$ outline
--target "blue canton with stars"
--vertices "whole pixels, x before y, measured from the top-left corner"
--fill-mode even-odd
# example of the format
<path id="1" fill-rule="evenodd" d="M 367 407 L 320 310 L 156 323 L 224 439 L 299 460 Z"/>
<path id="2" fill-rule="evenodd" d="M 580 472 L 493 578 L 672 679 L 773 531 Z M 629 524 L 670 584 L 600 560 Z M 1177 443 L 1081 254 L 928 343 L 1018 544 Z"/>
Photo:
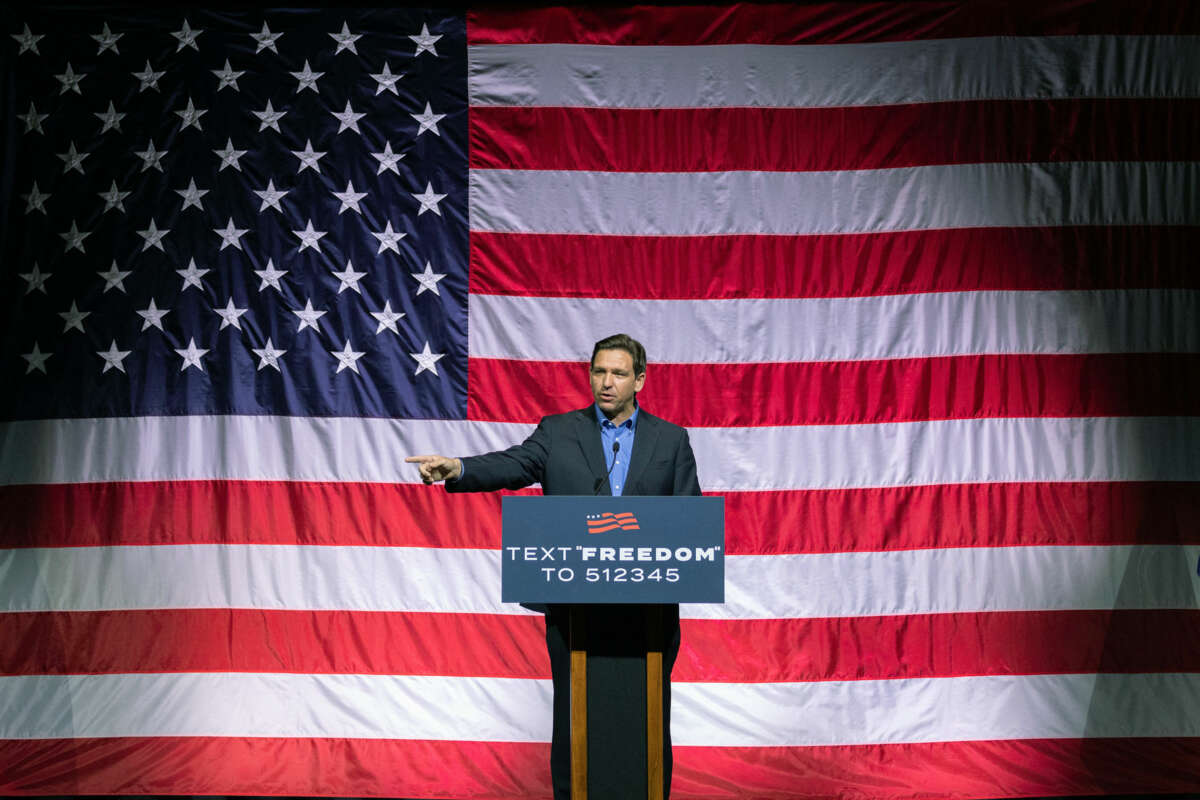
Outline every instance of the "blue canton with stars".
<path id="1" fill-rule="evenodd" d="M 465 20 L 460 15 L 418 10 L 171 11 L 83 10 L 31 12 L 8 20 L 0 47 L 3 119 L 0 173 L 0 276 L 5 306 L 0 372 L 7 390 L 0 395 L 2 419 L 200 414 L 262 414 L 464 419 L 467 383 L 467 123 Z"/>

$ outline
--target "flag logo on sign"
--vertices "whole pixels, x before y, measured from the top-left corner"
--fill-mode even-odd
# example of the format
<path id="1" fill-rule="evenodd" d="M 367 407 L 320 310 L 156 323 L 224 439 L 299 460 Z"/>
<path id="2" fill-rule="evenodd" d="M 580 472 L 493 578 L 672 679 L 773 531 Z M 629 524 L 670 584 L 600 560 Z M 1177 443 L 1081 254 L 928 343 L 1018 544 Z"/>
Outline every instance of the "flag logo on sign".
<path id="1" fill-rule="evenodd" d="M 639 523 L 632 512 L 604 512 L 600 514 L 587 516 L 587 526 L 589 534 L 603 533 L 615 530 L 630 531 L 640 530 Z"/>

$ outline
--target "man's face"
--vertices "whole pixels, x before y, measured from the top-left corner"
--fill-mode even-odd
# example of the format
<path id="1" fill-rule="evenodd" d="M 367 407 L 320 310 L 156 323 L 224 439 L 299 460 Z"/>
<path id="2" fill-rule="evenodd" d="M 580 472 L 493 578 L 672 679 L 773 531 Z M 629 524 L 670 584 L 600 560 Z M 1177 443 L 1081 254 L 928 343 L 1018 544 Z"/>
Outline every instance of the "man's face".
<path id="1" fill-rule="evenodd" d="M 632 356 L 623 349 L 597 351 L 590 369 L 590 384 L 595 401 L 605 415 L 618 424 L 633 413 L 636 392 L 640 391 L 645 381 L 645 373 L 635 376 Z"/>

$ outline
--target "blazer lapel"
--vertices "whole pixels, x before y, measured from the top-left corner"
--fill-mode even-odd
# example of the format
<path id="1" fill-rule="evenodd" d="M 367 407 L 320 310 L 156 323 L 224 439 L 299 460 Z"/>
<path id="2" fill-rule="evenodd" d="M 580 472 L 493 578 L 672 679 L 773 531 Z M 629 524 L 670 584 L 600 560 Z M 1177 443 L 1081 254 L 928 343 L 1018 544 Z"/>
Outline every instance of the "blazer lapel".
<path id="1" fill-rule="evenodd" d="M 576 435 L 586 463 L 591 473 L 597 477 L 602 477 L 607 473 L 607 469 L 599 427 L 595 417 L 594 406 L 577 411 Z M 611 494 L 611 489 L 606 484 L 606 494 Z"/>
<path id="2" fill-rule="evenodd" d="M 635 494 L 636 482 L 650 461 L 656 445 L 656 441 L 659 435 L 658 420 L 644 411 L 639 410 L 637 424 L 634 437 L 633 452 L 625 482 L 626 490 L 622 494 Z"/>

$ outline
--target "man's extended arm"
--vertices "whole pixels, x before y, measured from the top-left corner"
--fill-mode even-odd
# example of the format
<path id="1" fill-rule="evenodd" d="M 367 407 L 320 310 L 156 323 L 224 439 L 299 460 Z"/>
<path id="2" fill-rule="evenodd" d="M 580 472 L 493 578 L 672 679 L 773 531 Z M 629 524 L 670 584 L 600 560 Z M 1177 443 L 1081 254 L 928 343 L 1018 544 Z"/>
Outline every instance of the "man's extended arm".
<path id="1" fill-rule="evenodd" d="M 544 419 L 529 437 L 522 443 L 501 451 L 463 458 L 456 458 L 437 455 L 422 455 L 406 457 L 406 462 L 416 463 L 425 484 L 445 480 L 447 492 L 490 491 L 503 488 L 516 489 L 540 482 L 549 450 L 550 435 L 546 429 L 547 423 Z"/>

